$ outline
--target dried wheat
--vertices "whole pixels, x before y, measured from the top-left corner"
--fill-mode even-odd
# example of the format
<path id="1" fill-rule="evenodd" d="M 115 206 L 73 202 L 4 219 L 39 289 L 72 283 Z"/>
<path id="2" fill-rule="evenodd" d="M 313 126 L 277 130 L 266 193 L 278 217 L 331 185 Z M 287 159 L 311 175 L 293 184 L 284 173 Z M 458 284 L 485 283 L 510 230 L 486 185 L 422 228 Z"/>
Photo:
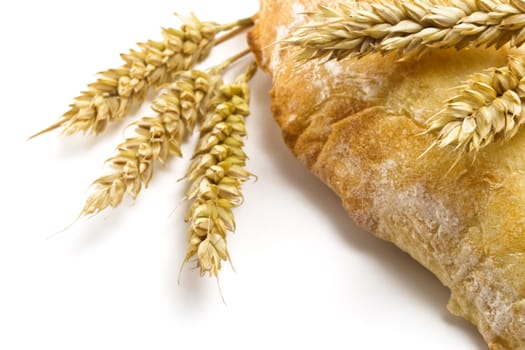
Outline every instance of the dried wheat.
<path id="1" fill-rule="evenodd" d="M 430 118 L 427 123 L 427 131 L 437 133 L 437 138 L 430 148 L 452 145 L 459 150 L 460 154 L 467 153 L 474 155 L 483 148 L 496 141 L 505 141 L 514 137 L 525 120 L 525 57 L 510 56 L 507 66 L 490 70 L 487 74 L 474 74 L 469 81 L 460 87 L 461 93 L 449 100 L 443 110 Z"/>
<path id="2" fill-rule="evenodd" d="M 227 25 L 222 25 L 211 22 L 201 22 L 194 16 L 189 17 L 181 17 L 183 24 L 180 29 L 168 28 L 162 28 L 163 41 L 149 41 L 138 44 L 140 51 L 131 50 L 129 54 L 120 55 L 125 62 L 121 67 L 99 73 L 97 81 L 89 85 L 87 90 L 75 98 L 68 111 L 54 124 L 31 137 L 34 137 L 57 128 L 62 128 L 64 134 L 71 134 L 79 132 L 89 132 L 97 134 L 103 131 L 109 122 L 119 119 L 125 116 L 131 108 L 141 103 L 150 87 L 155 87 L 170 80 L 174 72 L 191 69 L 193 65 L 208 56 L 213 46 L 224 39 L 216 38 L 217 33 L 234 28 L 232 32 L 237 32 L 238 27 L 245 28 L 253 23 L 251 19 L 243 19 Z M 224 37 L 231 37 L 227 33 Z"/>
<path id="3" fill-rule="evenodd" d="M 232 209 L 242 203 L 243 198 L 240 187 L 252 174 L 244 169 L 247 157 L 243 150 L 243 138 L 246 134 L 245 125 L 245 117 L 249 115 L 249 81 L 256 71 L 256 64 L 251 64 L 247 71 L 237 79 L 234 83 L 222 86 L 219 93 L 210 101 L 213 109 L 206 117 L 201 127 L 201 135 L 194 154 L 193 161 L 187 173 L 186 177 L 190 184 L 185 199 L 193 200 L 185 220 L 189 223 L 189 242 L 185 262 L 189 261 L 193 256 L 197 255 L 197 264 L 202 275 L 216 276 L 221 266 L 221 262 L 230 260 L 226 242 L 226 233 L 235 231 L 235 223 Z"/>
<path id="4" fill-rule="evenodd" d="M 152 109 L 157 115 L 153 117 L 144 117 L 130 125 L 134 130 L 134 135 L 128 138 L 117 147 L 117 154 L 106 161 L 111 170 L 109 174 L 101 177 L 91 185 L 92 193 L 87 200 L 82 212 L 81 216 L 91 215 L 101 211 L 110 206 L 115 207 L 120 204 L 125 194 L 129 193 L 133 199 L 137 197 L 143 186 L 147 188 L 153 173 L 153 164 L 158 159 L 161 164 L 165 164 L 169 155 L 181 156 L 180 147 L 182 141 L 186 134 L 192 131 L 199 118 L 205 115 L 210 98 L 222 84 L 222 72 L 235 61 L 249 52 L 244 51 L 205 72 L 195 70 L 179 72 L 176 76 L 174 82 L 166 86 L 161 94 L 152 104 Z"/>
<path id="5" fill-rule="evenodd" d="M 406 1 L 396 0 L 392 2 L 379 3 L 359 2 L 354 5 L 340 4 L 337 9 L 321 7 L 315 12 L 307 13 L 312 21 L 295 29 L 284 42 L 290 45 L 302 47 L 302 52 L 298 55 L 302 59 L 324 58 L 331 59 L 341 59 L 348 56 L 360 57 L 375 52 L 386 53 L 395 51 L 404 56 L 413 54 L 420 55 L 430 48 L 454 48 L 459 49 L 469 46 L 500 47 L 507 43 L 513 46 L 521 46 L 525 41 L 525 0 L 451 0 L 451 7 L 440 2 L 425 0 L 412 0 Z"/>
<path id="6" fill-rule="evenodd" d="M 180 145 L 187 132 L 191 131 L 203 109 L 207 99 L 216 87 L 220 79 L 220 74 L 209 74 L 198 71 L 187 71 L 178 75 L 177 80 L 168 86 L 165 90 L 152 104 L 152 109 L 158 114 L 154 117 L 144 117 L 130 125 L 134 130 L 134 135 L 128 138 L 117 147 L 117 154 L 105 162 L 110 168 L 110 173 L 97 179 L 92 185 L 92 193 L 87 200 L 81 215 L 93 215 L 109 206 L 117 207 L 127 192 L 135 199 L 144 185 L 146 188 L 152 176 L 154 161 L 159 160 L 163 165 L 170 155 L 181 156 Z"/>

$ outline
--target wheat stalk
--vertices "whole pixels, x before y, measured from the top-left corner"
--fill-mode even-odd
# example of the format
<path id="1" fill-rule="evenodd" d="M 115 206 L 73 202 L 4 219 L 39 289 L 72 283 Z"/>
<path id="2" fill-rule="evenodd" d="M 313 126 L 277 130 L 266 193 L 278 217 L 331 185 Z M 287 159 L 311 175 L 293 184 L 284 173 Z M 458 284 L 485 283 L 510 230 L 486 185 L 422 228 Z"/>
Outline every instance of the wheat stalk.
<path id="1" fill-rule="evenodd" d="M 129 193 L 133 199 L 137 197 L 143 186 L 147 187 L 151 179 L 153 171 L 153 164 L 158 159 L 163 165 L 170 155 L 181 156 L 180 145 L 187 131 L 197 118 L 204 100 L 213 89 L 213 82 L 217 79 L 203 72 L 195 71 L 189 71 L 179 75 L 177 80 L 168 87 L 152 104 L 152 109 L 158 114 L 153 117 L 144 117 L 130 125 L 134 130 L 134 135 L 128 138 L 117 147 L 117 154 L 105 161 L 110 168 L 109 174 L 99 178 L 91 185 L 92 193 L 88 198 L 82 211 L 81 216 L 94 214 L 110 206 L 115 207 L 120 204 L 125 194 Z"/>
<path id="2" fill-rule="evenodd" d="M 98 134 L 104 130 L 109 122 L 120 119 L 126 115 L 131 108 L 141 103 L 145 97 L 149 87 L 155 87 L 170 80 L 175 72 L 191 69 L 194 64 L 207 57 L 214 45 L 232 36 L 226 33 L 225 38 L 216 38 L 217 33 L 235 28 L 231 31 L 237 33 L 238 27 L 245 28 L 253 23 L 252 19 L 243 19 L 230 24 L 222 25 L 212 22 L 201 22 L 194 15 L 190 17 L 181 17 L 183 24 L 180 29 L 168 28 L 162 28 L 163 41 L 149 41 L 137 44 L 141 50 L 131 50 L 130 53 L 121 55 L 125 63 L 120 67 L 99 73 L 96 82 L 88 85 L 87 90 L 75 98 L 68 111 L 54 124 L 32 136 L 32 138 L 57 128 L 62 128 L 63 133 L 68 135 L 80 132 L 89 132 Z"/>
<path id="3" fill-rule="evenodd" d="M 170 155 L 181 156 L 180 146 L 187 133 L 191 133 L 199 118 L 204 116 L 210 102 L 210 97 L 215 93 L 222 83 L 222 72 L 234 62 L 248 53 L 247 50 L 233 56 L 206 72 L 196 70 L 180 72 L 176 75 L 174 82 L 165 86 L 164 90 L 152 104 L 152 110 L 156 112 L 156 116 L 142 118 L 128 126 L 134 129 L 134 135 L 128 138 L 117 147 L 117 154 L 105 161 L 110 168 L 110 173 L 95 180 L 91 186 L 92 192 L 88 198 L 80 215 L 85 216 L 94 214 L 103 210 L 109 206 L 114 207 L 118 206 L 127 192 L 135 200 L 143 186 L 147 187 L 153 174 L 153 164 L 157 160 L 164 165 Z"/>
<path id="4" fill-rule="evenodd" d="M 467 153 L 475 156 L 477 152 L 492 143 L 498 141 L 506 141 L 514 137 L 525 120 L 525 57 L 509 56 L 509 61 L 507 67 L 495 68 L 484 74 L 475 74 L 462 86 L 459 94 L 448 101 L 443 109 L 427 121 L 427 132 L 433 132 L 437 134 L 437 138 L 430 148 L 452 145 L 462 154 Z"/>
<path id="5" fill-rule="evenodd" d="M 197 255 L 197 262 L 201 275 L 209 274 L 216 277 L 221 267 L 221 262 L 230 260 L 226 242 L 226 233 L 235 231 L 235 223 L 232 209 L 242 203 L 243 198 L 240 187 L 251 175 L 245 168 L 247 157 L 243 150 L 243 138 L 246 134 L 245 125 L 245 117 L 249 115 L 249 81 L 258 67 L 253 62 L 245 73 L 236 79 L 234 83 L 222 86 L 219 93 L 211 100 L 213 109 L 206 117 L 201 127 L 201 135 L 195 150 L 192 162 L 186 176 L 190 184 L 185 198 L 193 201 L 186 216 L 186 220 L 189 224 L 189 235 L 187 252 L 184 262 L 188 262 L 193 256 Z"/>
<path id="6" fill-rule="evenodd" d="M 452 48 L 461 49 L 468 46 L 500 47 L 509 42 L 511 46 L 521 46 L 525 41 L 525 0 L 451 0 L 451 7 L 439 2 L 424 0 L 392 1 L 394 2 L 380 3 L 359 2 L 355 5 L 340 4 L 338 8 L 319 7 L 317 11 L 307 13 L 312 22 L 296 28 L 289 37 L 283 40 L 286 44 L 303 48 L 298 58 L 307 60 L 316 58 L 341 59 L 348 56 L 361 57 L 374 52 L 385 54 L 395 50 L 402 56 L 422 54 L 431 48 Z"/>

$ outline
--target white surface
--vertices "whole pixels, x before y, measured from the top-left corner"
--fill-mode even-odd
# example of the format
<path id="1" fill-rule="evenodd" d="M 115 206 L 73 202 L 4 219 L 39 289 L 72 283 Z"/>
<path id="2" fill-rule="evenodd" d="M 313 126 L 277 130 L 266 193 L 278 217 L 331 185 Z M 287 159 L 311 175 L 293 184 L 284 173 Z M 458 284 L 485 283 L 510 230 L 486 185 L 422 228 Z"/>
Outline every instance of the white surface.
<path id="1" fill-rule="evenodd" d="M 236 272 L 226 265 L 219 276 L 227 307 L 222 302 L 214 279 L 199 278 L 196 270 L 186 269 L 178 286 L 178 270 L 185 253 L 186 229 L 183 220 L 185 206 L 178 204 L 185 186 L 175 181 L 182 176 L 186 163 L 178 160 L 156 171 L 153 181 L 135 204 L 127 203 L 87 221 L 81 221 L 66 232 L 48 241 L 44 238 L 68 225 L 81 209 L 87 187 L 101 172 L 103 163 L 120 140 L 122 124 L 111 127 L 103 137 L 61 137 L 55 132 L 26 143 L 29 135 L 55 121 L 75 95 L 93 80 L 95 72 L 120 64 L 118 53 L 127 51 L 137 41 L 160 38 L 159 27 L 178 25 L 171 12 L 188 13 L 192 10 L 203 19 L 225 22 L 257 12 L 257 0 L 217 1 L 75 1 L 9 1 L 0 4 L 2 128 L 0 271 L 0 349 L 268 349 L 297 348 L 353 349 L 437 349 L 478 350 L 487 348 L 473 326 L 445 311 L 449 292 L 428 272 L 396 248 L 354 228 L 335 195 L 302 167 L 284 146 L 269 109 L 270 80 L 260 71 L 253 81 L 252 115 L 248 123 L 247 151 L 251 158 L 247 167 L 260 178 L 244 184 L 245 204 L 236 210 L 237 233 L 228 240 Z M 216 62 L 245 46 L 242 37 L 214 51 L 212 61 Z"/>

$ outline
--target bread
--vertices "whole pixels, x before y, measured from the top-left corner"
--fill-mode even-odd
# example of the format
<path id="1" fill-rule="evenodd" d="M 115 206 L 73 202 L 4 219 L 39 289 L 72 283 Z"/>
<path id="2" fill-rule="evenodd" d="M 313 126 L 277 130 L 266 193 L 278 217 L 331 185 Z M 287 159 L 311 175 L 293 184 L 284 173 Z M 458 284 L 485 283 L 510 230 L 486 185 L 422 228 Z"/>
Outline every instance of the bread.
<path id="1" fill-rule="evenodd" d="M 298 159 L 338 194 L 348 213 L 359 226 L 376 236 L 392 242 L 435 274 L 452 291 L 448 308 L 453 314 L 464 317 L 476 325 L 491 349 L 525 349 L 525 132 L 521 132 L 509 142 L 492 144 L 479 153 L 475 162 L 464 157 L 451 169 L 457 155 L 453 148 L 436 149 L 420 157 L 436 137 L 431 134 L 422 134 L 424 121 L 442 108 L 443 102 L 454 95 L 453 87 L 468 79 L 471 74 L 507 64 L 508 49 L 431 50 L 422 57 L 399 61 L 397 55 L 370 55 L 363 58 L 328 62 L 312 61 L 297 65 L 297 50 L 274 43 L 288 34 L 292 27 L 305 21 L 304 11 L 313 10 L 320 4 L 336 7 L 337 0 L 261 0 L 261 8 L 256 26 L 249 35 L 249 42 L 261 66 L 272 78 L 272 110 L 286 143 Z"/>

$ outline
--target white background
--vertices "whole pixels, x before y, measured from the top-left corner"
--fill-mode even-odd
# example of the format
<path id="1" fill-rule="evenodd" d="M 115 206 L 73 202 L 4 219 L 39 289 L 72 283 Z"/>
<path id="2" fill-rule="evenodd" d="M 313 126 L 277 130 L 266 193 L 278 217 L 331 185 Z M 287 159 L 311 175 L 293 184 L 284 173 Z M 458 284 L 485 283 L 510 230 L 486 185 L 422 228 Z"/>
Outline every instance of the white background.
<path id="1" fill-rule="evenodd" d="M 222 302 L 215 279 L 201 278 L 188 266 L 177 284 L 178 271 L 186 250 L 185 206 L 180 204 L 185 184 L 176 181 L 183 173 L 187 163 L 178 159 L 155 171 L 153 181 L 134 204 L 130 201 L 89 220 L 83 220 L 51 240 L 45 237 L 67 226 L 80 211 L 89 184 L 102 172 L 102 164 L 121 140 L 123 123 L 113 125 L 103 137 L 77 136 L 66 138 L 54 132 L 26 142 L 28 136 L 55 121 L 67 108 L 68 104 L 100 70 L 120 65 L 119 52 L 126 52 L 137 41 L 160 38 L 160 26 L 178 26 L 174 11 L 186 14 L 193 10 L 201 19 L 225 22 L 257 12 L 257 0 L 131 1 L 102 0 L 80 1 L 5 1 L 0 5 L 1 87 L 0 298 L 0 349 L 262 349 L 303 348 L 348 349 L 432 349 L 478 350 L 487 348 L 472 325 L 447 313 L 448 291 L 427 271 L 395 247 L 357 229 L 342 208 L 337 197 L 299 164 L 285 147 L 269 110 L 270 79 L 260 71 L 252 82 L 253 95 L 246 150 L 251 158 L 247 166 L 259 179 L 244 184 L 245 204 L 236 210 L 237 233 L 229 238 L 229 248 L 237 272 L 225 265 L 219 277 L 226 304 Z M 207 64 L 217 62 L 246 46 L 242 37 L 216 49 Z M 147 105 L 136 115 L 149 114 Z M 242 63 L 233 72 L 242 70 Z"/>

